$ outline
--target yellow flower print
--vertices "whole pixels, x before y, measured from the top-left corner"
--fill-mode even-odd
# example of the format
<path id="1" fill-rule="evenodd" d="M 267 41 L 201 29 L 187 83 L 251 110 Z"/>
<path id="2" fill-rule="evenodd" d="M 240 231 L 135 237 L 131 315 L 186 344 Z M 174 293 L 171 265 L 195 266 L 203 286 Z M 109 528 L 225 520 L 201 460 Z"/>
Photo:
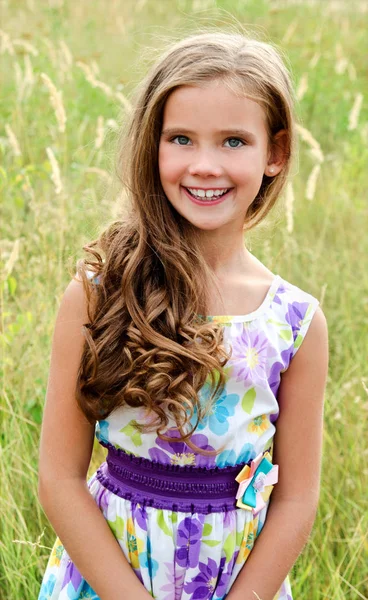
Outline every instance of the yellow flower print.
<path id="1" fill-rule="evenodd" d="M 242 541 L 239 549 L 239 553 L 236 562 L 237 564 L 245 562 L 252 549 L 254 545 L 258 523 L 258 518 L 257 518 L 252 520 L 252 521 L 248 523 L 248 528 L 245 529 Z"/>
<path id="2" fill-rule="evenodd" d="M 60 562 L 64 549 L 64 548 L 59 538 L 57 538 L 54 544 L 52 552 L 50 556 L 50 566 L 59 566 Z"/>
<path id="3" fill-rule="evenodd" d="M 232 321 L 232 316 L 226 316 L 218 315 L 220 316 L 215 316 L 211 318 L 217 321 L 216 322 L 220 323 L 221 324 L 231 323 Z"/>
<path id="4" fill-rule="evenodd" d="M 178 465 L 182 466 L 189 465 L 195 465 L 196 463 L 196 458 L 194 454 L 195 453 L 177 453 L 173 455 L 172 456 L 170 462 L 174 465 Z"/>
<path id="5" fill-rule="evenodd" d="M 261 415 L 259 416 L 254 418 L 252 422 L 248 425 L 247 431 L 260 435 L 265 431 L 267 430 L 269 426 L 269 422 L 266 415 Z"/>
<path id="6" fill-rule="evenodd" d="M 144 548 L 144 543 L 142 539 L 137 538 L 135 529 L 134 524 L 132 518 L 129 518 L 127 524 L 127 541 L 129 553 L 129 559 L 131 564 L 134 569 L 139 569 L 139 564 L 138 555 L 142 552 Z"/>

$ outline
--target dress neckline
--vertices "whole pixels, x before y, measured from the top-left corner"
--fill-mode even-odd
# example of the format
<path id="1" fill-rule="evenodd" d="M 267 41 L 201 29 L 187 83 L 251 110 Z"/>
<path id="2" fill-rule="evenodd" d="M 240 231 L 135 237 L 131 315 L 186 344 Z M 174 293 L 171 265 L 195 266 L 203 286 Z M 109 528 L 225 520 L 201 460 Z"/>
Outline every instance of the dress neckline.
<path id="1" fill-rule="evenodd" d="M 217 321 L 223 323 L 233 322 L 250 321 L 264 313 L 266 309 L 270 306 L 277 291 L 282 278 L 280 275 L 276 274 L 270 286 L 264 299 L 259 307 L 253 311 L 247 314 L 239 315 L 207 315 L 205 318 L 210 321 Z M 197 315 L 200 317 L 203 315 Z"/>

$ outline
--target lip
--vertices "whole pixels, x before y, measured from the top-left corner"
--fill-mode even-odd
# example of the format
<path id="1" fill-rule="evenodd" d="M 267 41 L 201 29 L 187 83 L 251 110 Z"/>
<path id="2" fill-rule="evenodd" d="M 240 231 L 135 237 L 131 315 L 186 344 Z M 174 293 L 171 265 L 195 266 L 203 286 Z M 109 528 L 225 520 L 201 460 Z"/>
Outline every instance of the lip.
<path id="1" fill-rule="evenodd" d="M 228 192 L 224 194 L 217 200 L 206 201 L 202 201 L 198 200 L 192 196 L 184 186 L 181 186 L 184 192 L 189 199 L 195 204 L 202 206 L 212 206 L 217 205 L 224 201 L 229 195 L 232 191 L 233 188 L 230 188 Z M 194 188 L 197 189 L 206 189 L 204 188 Z M 214 189 L 212 188 L 206 188 L 209 189 Z M 215 188 L 218 189 L 222 189 L 220 188 Z"/>

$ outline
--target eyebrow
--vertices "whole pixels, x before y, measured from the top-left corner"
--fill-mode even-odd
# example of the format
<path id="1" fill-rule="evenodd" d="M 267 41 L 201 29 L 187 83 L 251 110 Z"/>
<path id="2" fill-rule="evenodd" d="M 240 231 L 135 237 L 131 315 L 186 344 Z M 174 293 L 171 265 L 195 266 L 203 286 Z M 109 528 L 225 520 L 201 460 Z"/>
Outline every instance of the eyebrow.
<path id="1" fill-rule="evenodd" d="M 254 142 L 255 138 L 255 135 L 247 130 L 236 128 L 232 129 L 218 130 L 215 132 L 220 135 L 227 136 L 231 136 L 242 137 L 247 138 Z M 184 128 L 176 127 L 174 128 L 167 128 L 162 131 L 161 135 L 170 136 L 176 134 L 188 135 L 192 135 L 196 132 Z"/>

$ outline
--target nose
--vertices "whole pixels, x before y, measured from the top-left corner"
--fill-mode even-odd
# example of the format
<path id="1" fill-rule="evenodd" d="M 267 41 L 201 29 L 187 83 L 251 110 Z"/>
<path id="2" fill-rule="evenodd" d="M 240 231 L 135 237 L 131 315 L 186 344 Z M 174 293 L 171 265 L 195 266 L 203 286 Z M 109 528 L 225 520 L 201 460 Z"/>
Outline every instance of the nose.
<path id="1" fill-rule="evenodd" d="M 195 153 L 192 157 L 192 161 L 188 167 L 188 171 L 189 175 L 193 176 L 208 177 L 220 177 L 223 173 L 223 168 L 218 162 L 213 154 L 207 150 L 202 150 Z"/>

